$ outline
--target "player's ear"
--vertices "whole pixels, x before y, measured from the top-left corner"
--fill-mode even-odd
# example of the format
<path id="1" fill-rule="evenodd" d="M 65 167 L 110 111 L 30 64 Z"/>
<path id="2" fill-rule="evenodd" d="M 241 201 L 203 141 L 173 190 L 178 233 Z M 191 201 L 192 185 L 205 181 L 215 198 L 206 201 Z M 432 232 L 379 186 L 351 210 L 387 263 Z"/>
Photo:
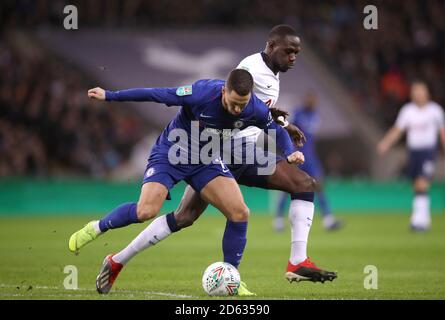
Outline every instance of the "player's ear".
<path id="1" fill-rule="evenodd" d="M 268 49 L 273 50 L 275 48 L 276 44 L 274 40 L 268 40 L 266 44 L 267 48 L 270 48 Z"/>
<path id="2" fill-rule="evenodd" d="M 226 90 L 225 86 L 222 86 L 221 90 L 223 97 L 225 94 Z"/>

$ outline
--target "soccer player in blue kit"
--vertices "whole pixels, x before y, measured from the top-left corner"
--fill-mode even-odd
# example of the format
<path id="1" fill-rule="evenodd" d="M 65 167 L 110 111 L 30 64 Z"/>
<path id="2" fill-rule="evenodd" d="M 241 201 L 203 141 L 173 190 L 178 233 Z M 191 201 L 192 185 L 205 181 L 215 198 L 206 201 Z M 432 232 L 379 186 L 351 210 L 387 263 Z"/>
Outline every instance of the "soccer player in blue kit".
<path id="1" fill-rule="evenodd" d="M 326 230 L 337 230 L 343 226 L 343 222 L 335 218 L 331 211 L 327 198 L 322 187 L 323 171 L 322 166 L 316 152 L 315 141 L 315 136 L 320 124 L 320 118 L 317 109 L 317 95 L 313 92 L 308 92 L 305 97 L 304 102 L 302 107 L 297 109 L 291 122 L 301 129 L 305 133 L 306 141 L 300 150 L 305 156 L 305 162 L 298 167 L 317 180 L 318 184 L 318 189 L 316 193 L 323 221 L 323 225 Z M 289 194 L 283 193 L 280 198 L 274 223 L 274 227 L 276 231 L 282 231 L 284 228 L 284 219 L 285 209 Z"/>
<path id="2" fill-rule="evenodd" d="M 289 218 L 291 225 L 291 250 L 285 276 L 289 281 L 319 281 L 334 280 L 337 276 L 335 272 L 326 271 L 319 268 L 307 257 L 307 245 L 314 209 L 313 198 L 316 187 L 316 181 L 305 172 L 290 164 L 278 155 L 276 161 L 276 170 L 268 176 L 258 174 L 258 164 L 233 164 L 228 167 L 236 177 L 238 183 L 248 186 L 285 191 L 289 193 L 292 200 L 289 212 Z M 254 78 L 254 93 L 270 108 L 275 120 L 277 118 L 272 107 L 278 99 L 279 87 L 279 72 L 285 72 L 293 66 L 296 54 L 300 51 L 300 41 L 292 27 L 285 25 L 280 25 L 275 27 L 270 31 L 265 51 L 248 56 L 239 64 L 238 68 L 248 70 Z M 168 220 L 171 234 L 189 226 L 203 213 L 208 204 L 193 187 L 187 186 L 186 190 L 179 206 L 176 211 L 166 215 Z M 100 221 L 92 221 L 83 228 L 72 235 L 70 239 L 70 250 L 76 252 L 108 229 L 119 228 L 137 221 L 126 218 L 126 211 L 114 211 Z M 233 264 L 237 269 L 243 255 L 232 243 L 232 239 L 237 237 L 243 230 L 228 220 L 225 229 L 222 244 L 224 261 Z M 261 130 L 250 125 L 233 137 L 234 141 L 248 137 L 250 143 L 255 144 L 255 140 Z M 278 118 L 297 144 L 302 141 L 300 131 L 290 124 L 286 126 L 283 121 Z M 151 229 L 152 234 L 158 232 L 158 220 L 164 221 L 164 215 L 155 219 L 147 229 Z M 99 228 L 99 224 L 103 225 L 110 218 L 119 222 L 110 224 L 109 228 Z M 239 290 L 239 295 L 251 295 L 243 283 Z"/>
<path id="3" fill-rule="evenodd" d="M 177 182 L 184 180 L 207 202 L 213 205 L 225 215 L 234 230 L 233 236 L 229 239 L 231 247 L 242 255 L 246 242 L 247 223 L 249 212 L 238 185 L 229 170 L 222 161 L 219 154 L 213 155 L 213 161 L 209 164 L 202 163 L 200 156 L 191 146 L 195 142 L 201 149 L 206 145 L 198 136 L 198 141 L 193 141 L 193 127 L 199 120 L 199 133 L 219 133 L 224 129 L 241 129 L 253 125 L 263 129 L 266 133 L 271 129 L 276 131 L 277 144 L 289 163 L 302 163 L 305 157 L 297 150 L 287 132 L 274 122 L 267 106 L 252 93 L 253 79 L 249 72 L 241 69 L 231 71 L 226 82 L 219 80 L 201 80 L 190 86 L 175 88 L 157 88 L 133 89 L 118 91 L 106 91 L 100 88 L 89 89 L 88 96 L 94 99 L 112 101 L 152 101 L 169 105 L 183 106 L 176 116 L 162 132 L 152 149 L 144 176 L 142 188 L 138 203 L 125 203 L 114 209 L 108 216 L 92 226 L 94 232 L 101 233 L 111 228 L 116 228 L 151 219 L 157 215 L 164 201 L 169 195 L 169 191 Z M 139 252 L 160 241 L 171 233 L 173 213 L 157 219 L 143 231 L 121 252 L 106 257 L 96 282 L 98 293 L 108 293 L 123 266 Z M 169 135 L 175 130 L 181 130 L 187 134 L 188 139 L 186 164 L 171 164 L 170 151 L 176 145 Z M 193 164 L 189 162 L 195 155 L 199 158 L 199 164 Z M 70 240 L 70 249 L 78 247 L 71 241 L 79 241 L 73 236 Z M 157 228 L 155 234 L 151 232 L 155 223 Z M 184 144 L 178 150 L 184 151 Z"/>

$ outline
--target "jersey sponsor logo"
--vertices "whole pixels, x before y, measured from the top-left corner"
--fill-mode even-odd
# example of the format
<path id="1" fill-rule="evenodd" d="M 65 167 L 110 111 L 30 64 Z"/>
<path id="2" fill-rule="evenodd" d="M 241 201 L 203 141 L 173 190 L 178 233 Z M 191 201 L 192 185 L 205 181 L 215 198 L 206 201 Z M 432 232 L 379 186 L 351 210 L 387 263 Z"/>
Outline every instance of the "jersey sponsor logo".
<path id="1" fill-rule="evenodd" d="M 146 176 L 147 178 L 151 176 L 155 173 L 155 168 L 151 167 L 153 168 L 149 168 L 146 172 Z"/>
<path id="2" fill-rule="evenodd" d="M 266 85 L 266 86 L 268 89 L 272 87 L 272 85 Z"/>
<path id="3" fill-rule="evenodd" d="M 192 86 L 190 85 L 186 86 L 179 87 L 177 88 L 176 93 L 177 96 L 181 96 L 192 95 Z"/>

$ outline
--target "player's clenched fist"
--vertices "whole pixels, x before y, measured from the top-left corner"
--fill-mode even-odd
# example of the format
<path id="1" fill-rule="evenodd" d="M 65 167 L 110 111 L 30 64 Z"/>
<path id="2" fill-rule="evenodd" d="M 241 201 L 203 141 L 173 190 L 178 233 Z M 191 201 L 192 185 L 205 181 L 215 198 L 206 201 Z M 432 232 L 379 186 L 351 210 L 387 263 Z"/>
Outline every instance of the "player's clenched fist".
<path id="1" fill-rule="evenodd" d="M 296 151 L 288 156 L 287 159 L 288 162 L 291 163 L 299 165 L 304 163 L 305 159 L 303 153 L 299 151 Z"/>
<path id="2" fill-rule="evenodd" d="M 88 96 L 90 99 L 105 100 L 105 90 L 99 87 L 98 87 L 88 90 Z"/>

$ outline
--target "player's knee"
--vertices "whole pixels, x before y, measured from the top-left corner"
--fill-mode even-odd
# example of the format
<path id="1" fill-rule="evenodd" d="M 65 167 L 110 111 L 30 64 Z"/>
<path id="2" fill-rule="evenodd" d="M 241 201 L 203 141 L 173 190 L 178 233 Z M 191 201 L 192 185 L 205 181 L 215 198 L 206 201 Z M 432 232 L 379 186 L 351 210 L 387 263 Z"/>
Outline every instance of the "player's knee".
<path id="1" fill-rule="evenodd" d="M 414 188 L 415 192 L 420 193 L 424 193 L 428 191 L 429 187 L 429 183 L 427 179 L 423 178 L 419 178 L 415 180 L 414 184 Z"/>
<path id="2" fill-rule="evenodd" d="M 305 192 L 313 192 L 317 191 L 318 187 L 318 184 L 316 180 L 312 177 L 308 175 L 307 175 L 302 179 L 293 179 L 289 182 L 290 188 L 292 190 L 288 190 L 292 193 Z"/>
<path id="3" fill-rule="evenodd" d="M 248 207 L 243 203 L 244 204 L 234 207 L 230 215 L 229 220 L 236 222 L 241 222 L 248 221 L 248 219 L 250 215 L 250 211 Z"/>
<path id="4" fill-rule="evenodd" d="M 158 214 L 159 208 L 156 206 L 149 203 L 138 203 L 137 206 L 137 214 L 138 220 L 142 222 L 145 221 L 149 220 L 153 218 Z"/>
<path id="5" fill-rule="evenodd" d="M 175 211 L 174 216 L 175 214 L 176 225 L 177 223 L 178 228 L 185 228 L 190 226 L 193 225 L 194 221 L 196 220 L 195 216 L 192 211 L 193 210 L 181 210 L 179 211 Z"/>

